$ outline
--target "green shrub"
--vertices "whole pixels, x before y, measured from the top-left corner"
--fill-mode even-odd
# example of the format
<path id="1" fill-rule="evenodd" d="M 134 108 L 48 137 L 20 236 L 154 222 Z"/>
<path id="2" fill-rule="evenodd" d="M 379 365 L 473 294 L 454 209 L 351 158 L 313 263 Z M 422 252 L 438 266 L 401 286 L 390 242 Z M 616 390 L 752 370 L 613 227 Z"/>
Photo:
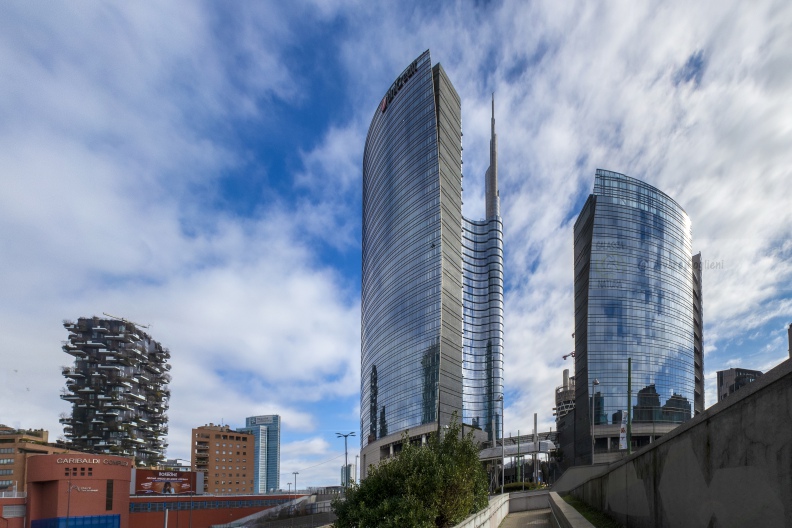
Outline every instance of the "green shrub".
<path id="1" fill-rule="evenodd" d="M 363 528 L 378 527 L 421 528 L 450 527 L 488 505 L 487 478 L 478 456 L 479 450 L 472 437 L 472 432 L 461 439 L 460 426 L 454 421 L 439 440 L 435 434 L 430 435 L 427 445 L 422 447 L 410 444 L 406 434 L 403 438 L 403 450 L 391 460 L 369 469 L 366 479 L 360 483 L 351 485 L 346 492 L 346 500 L 334 500 L 332 506 L 337 518 L 334 527 L 339 528 Z"/>

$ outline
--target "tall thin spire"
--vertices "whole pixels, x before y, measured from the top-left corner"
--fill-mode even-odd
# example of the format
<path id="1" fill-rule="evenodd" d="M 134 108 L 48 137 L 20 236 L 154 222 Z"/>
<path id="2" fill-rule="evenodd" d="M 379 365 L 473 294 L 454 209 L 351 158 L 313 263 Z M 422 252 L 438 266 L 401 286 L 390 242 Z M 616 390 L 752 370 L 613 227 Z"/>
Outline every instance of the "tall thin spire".
<path id="1" fill-rule="evenodd" d="M 485 178 L 486 198 L 486 218 L 488 219 L 499 216 L 499 196 L 497 166 L 497 135 L 495 131 L 495 122 L 494 91 L 492 97 L 491 137 L 490 146 L 490 165 L 487 170 Z"/>

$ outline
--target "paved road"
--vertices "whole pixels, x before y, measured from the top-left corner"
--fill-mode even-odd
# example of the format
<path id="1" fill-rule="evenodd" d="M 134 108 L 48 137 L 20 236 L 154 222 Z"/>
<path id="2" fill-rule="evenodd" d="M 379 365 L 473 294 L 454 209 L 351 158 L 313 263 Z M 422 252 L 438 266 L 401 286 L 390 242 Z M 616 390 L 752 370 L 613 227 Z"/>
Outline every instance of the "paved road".
<path id="1" fill-rule="evenodd" d="M 515 513 L 508 515 L 501 524 L 499 528 L 530 528 L 551 527 L 550 519 L 551 509 L 542 509 Z"/>

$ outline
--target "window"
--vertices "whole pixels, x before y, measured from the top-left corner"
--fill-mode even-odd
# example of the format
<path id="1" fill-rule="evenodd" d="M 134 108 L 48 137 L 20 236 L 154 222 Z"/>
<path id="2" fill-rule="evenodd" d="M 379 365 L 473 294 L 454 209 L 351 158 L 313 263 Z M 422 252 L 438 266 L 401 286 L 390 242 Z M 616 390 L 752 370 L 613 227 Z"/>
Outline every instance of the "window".
<path id="1" fill-rule="evenodd" d="M 9 475 L 13 474 L 13 470 L 9 469 L 0 469 L 0 475 Z"/>
<path id="2" fill-rule="evenodd" d="M 0 464 L 11 464 L 15 461 L 14 460 L 13 458 L 2 458 L 4 459 L 0 459 Z"/>
<path id="3" fill-rule="evenodd" d="M 0 454 L 13 454 L 15 450 L 14 448 L 0 448 Z"/>
<path id="4" fill-rule="evenodd" d="M 113 508 L 113 496 L 114 482 L 112 479 L 108 479 L 106 485 L 106 511 L 111 511 Z"/>

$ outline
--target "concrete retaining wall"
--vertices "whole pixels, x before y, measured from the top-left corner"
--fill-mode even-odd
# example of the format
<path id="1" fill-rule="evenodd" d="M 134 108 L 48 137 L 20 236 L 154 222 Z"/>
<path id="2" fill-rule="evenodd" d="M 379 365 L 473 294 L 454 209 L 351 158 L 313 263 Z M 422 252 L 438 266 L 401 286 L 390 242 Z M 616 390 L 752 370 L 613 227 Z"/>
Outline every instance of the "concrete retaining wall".
<path id="1" fill-rule="evenodd" d="M 509 495 L 501 495 L 490 498 L 488 507 L 481 511 L 474 514 L 458 524 L 455 528 L 497 528 L 509 512 Z"/>
<path id="2" fill-rule="evenodd" d="M 606 464 L 595 464 L 597 465 L 575 466 L 567 469 L 551 488 L 555 492 L 563 494 L 572 490 L 594 477 L 599 476 L 606 472 L 609 466 Z"/>
<path id="3" fill-rule="evenodd" d="M 574 508 L 568 504 L 554 491 L 549 494 L 548 500 L 551 511 L 551 523 L 554 528 L 594 528 L 594 526 L 588 521 Z"/>
<path id="4" fill-rule="evenodd" d="M 509 494 L 509 513 L 549 508 L 549 490 L 539 490 L 535 491 L 513 492 Z"/>
<path id="5" fill-rule="evenodd" d="M 630 457 L 611 465 L 605 473 L 573 489 L 571 493 L 585 502 L 604 511 L 630 528 L 699 527 L 737 528 L 752 527 L 792 527 L 792 361 L 788 360 L 760 378 Z"/>

